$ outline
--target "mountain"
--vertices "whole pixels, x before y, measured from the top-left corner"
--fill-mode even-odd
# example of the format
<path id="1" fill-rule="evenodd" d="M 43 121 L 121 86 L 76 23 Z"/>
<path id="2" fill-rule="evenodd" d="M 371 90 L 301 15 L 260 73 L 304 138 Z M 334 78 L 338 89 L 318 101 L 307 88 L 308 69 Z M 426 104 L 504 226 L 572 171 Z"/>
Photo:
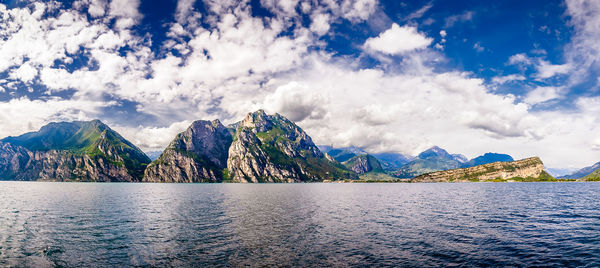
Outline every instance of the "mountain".
<path id="1" fill-rule="evenodd" d="M 399 178 L 412 178 L 426 173 L 443 170 L 454 169 L 459 168 L 467 159 L 462 155 L 452 155 L 440 147 L 435 146 L 421 153 L 413 160 L 399 168 L 398 170 L 391 172 L 391 174 Z"/>
<path id="2" fill-rule="evenodd" d="M 35 180 L 68 181 L 139 181 L 142 177 L 144 170 L 150 159 L 138 148 L 99 120 L 83 121 L 51 123 L 42 127 L 39 131 L 27 133 L 16 137 L 8 137 L 0 140 L 0 178 L 6 180 Z"/>
<path id="3" fill-rule="evenodd" d="M 468 182 L 491 181 L 499 182 L 508 181 L 555 181 L 557 180 L 544 171 L 544 166 L 541 160 L 537 157 L 530 158 L 509 162 L 496 162 L 472 167 L 440 171 L 424 174 L 414 178 L 411 182 Z"/>
<path id="4" fill-rule="evenodd" d="M 227 167 L 228 151 L 233 139 L 230 129 L 226 128 L 219 120 L 209 121 L 200 120 L 192 123 L 190 127 L 183 132 L 178 134 L 160 156 L 147 167 L 144 176 L 143 181 L 148 182 L 222 182 L 224 175 L 224 171 Z"/>
<path id="5" fill-rule="evenodd" d="M 600 167 L 589 174 L 577 180 L 584 181 L 600 181 Z"/>
<path id="6" fill-rule="evenodd" d="M 469 159 L 465 156 L 461 154 L 451 154 L 451 157 L 458 162 L 463 164 L 469 161 Z"/>
<path id="7" fill-rule="evenodd" d="M 490 153 L 485 153 L 484 155 L 474 158 L 467 162 L 462 165 L 463 168 L 486 164 L 496 162 L 510 162 L 515 160 L 511 157 L 512 156 L 506 154 Z"/>
<path id="8" fill-rule="evenodd" d="M 163 151 L 147 151 L 149 152 L 145 152 L 148 157 L 153 161 L 157 159 L 161 155 Z"/>
<path id="9" fill-rule="evenodd" d="M 337 161 L 340 162 L 344 162 L 358 155 L 361 155 L 366 154 L 368 153 L 360 148 L 352 146 L 351 147 L 339 148 L 334 148 L 330 146 L 318 146 L 318 147 L 323 153 L 327 153 Z"/>
<path id="10" fill-rule="evenodd" d="M 579 179 L 583 178 L 600 169 L 600 162 L 598 162 L 591 166 L 586 167 L 576 171 L 569 175 L 559 177 L 562 179 L 571 179 L 571 180 L 575 179 Z"/>
<path id="11" fill-rule="evenodd" d="M 376 154 L 371 154 L 376 158 L 377 158 L 382 165 L 383 168 L 387 171 L 393 171 L 398 169 L 412 160 L 413 160 L 413 157 L 404 155 L 399 153 L 380 153 Z"/>
<path id="12" fill-rule="evenodd" d="M 332 180 L 356 179 L 358 175 L 346 169 L 340 164 L 327 158 L 317 147 L 312 140 L 302 129 L 286 118 L 278 114 L 268 115 L 262 110 L 253 113 L 249 113 L 240 123 L 236 124 L 237 128 L 229 152 L 229 157 L 227 163 L 228 179 L 234 182 L 302 182 Z"/>
<path id="13" fill-rule="evenodd" d="M 358 174 L 362 174 L 370 172 L 382 172 L 384 171 L 380 163 L 376 158 L 371 155 L 367 154 L 360 154 L 362 155 L 357 155 L 353 157 L 342 163 L 344 166 Z"/>

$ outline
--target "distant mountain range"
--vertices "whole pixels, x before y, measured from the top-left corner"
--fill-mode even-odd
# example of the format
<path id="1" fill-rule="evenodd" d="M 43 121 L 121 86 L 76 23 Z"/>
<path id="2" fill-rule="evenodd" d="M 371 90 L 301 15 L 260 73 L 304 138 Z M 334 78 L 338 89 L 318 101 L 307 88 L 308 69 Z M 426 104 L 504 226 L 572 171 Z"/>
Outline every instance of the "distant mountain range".
<path id="1" fill-rule="evenodd" d="M 597 174 L 600 173 L 600 162 L 598 162 L 594 164 L 594 165 L 586 167 L 576 171 L 571 174 L 559 177 L 562 179 L 568 179 L 573 180 L 585 178 L 591 178 L 595 176 L 591 173 Z"/>
<path id="2" fill-rule="evenodd" d="M 515 174 L 532 174 L 531 178 L 537 179 L 531 171 L 543 170 L 543 164 L 535 162 L 535 169 L 527 169 L 517 161 L 513 164 L 502 165 L 496 164 L 492 170 L 470 169 L 500 162 L 513 163 L 513 157 L 504 154 L 488 153 L 470 160 L 460 154 L 451 154 L 436 145 L 413 157 L 395 153 L 380 153 L 372 154 L 358 147 L 334 148 L 330 146 L 316 146 L 309 135 L 294 123 L 279 114 L 269 115 L 261 110 L 248 114 L 242 121 L 226 126 L 218 120 L 209 121 L 199 120 L 192 123 L 189 128 L 176 136 L 164 151 L 150 158 L 134 145 L 99 120 L 51 123 L 43 127 L 38 131 L 0 140 L 0 179 L 7 180 L 93 181 L 160 182 L 302 182 L 375 180 L 384 181 L 412 180 L 422 175 L 448 170 L 450 175 L 460 171 L 464 176 L 482 179 L 498 175 L 504 179 Z M 586 171 L 589 179 L 594 180 L 595 173 Z"/>
<path id="3" fill-rule="evenodd" d="M 330 146 L 320 146 L 324 152 L 330 155 L 338 161 L 344 163 L 354 157 L 362 155 L 367 155 L 372 157 L 379 162 L 378 165 L 382 167 L 383 171 L 388 172 L 394 176 L 400 178 L 412 178 L 426 173 L 444 170 L 460 168 L 464 168 L 496 162 L 509 162 L 514 160 L 510 155 L 494 153 L 488 153 L 469 160 L 464 155 L 458 154 L 451 154 L 438 146 L 434 146 L 422 152 L 415 157 L 394 153 L 369 154 L 360 148 L 356 147 L 335 148 Z"/>

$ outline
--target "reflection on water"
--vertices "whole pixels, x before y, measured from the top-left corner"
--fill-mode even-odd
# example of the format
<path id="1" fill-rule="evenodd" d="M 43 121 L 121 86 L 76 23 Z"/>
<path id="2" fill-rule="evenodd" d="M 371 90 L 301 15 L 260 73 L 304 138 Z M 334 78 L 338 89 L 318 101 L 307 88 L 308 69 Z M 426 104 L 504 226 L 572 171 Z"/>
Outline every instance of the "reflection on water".
<path id="1" fill-rule="evenodd" d="M 85 266 L 91 264 L 102 266 L 330 266 L 400 265 L 411 266 L 467 265 L 472 266 L 525 266 L 546 265 L 565 266 L 600 266 L 600 183 L 483 183 L 461 184 L 125 184 L 0 182 L 0 266 Z"/>

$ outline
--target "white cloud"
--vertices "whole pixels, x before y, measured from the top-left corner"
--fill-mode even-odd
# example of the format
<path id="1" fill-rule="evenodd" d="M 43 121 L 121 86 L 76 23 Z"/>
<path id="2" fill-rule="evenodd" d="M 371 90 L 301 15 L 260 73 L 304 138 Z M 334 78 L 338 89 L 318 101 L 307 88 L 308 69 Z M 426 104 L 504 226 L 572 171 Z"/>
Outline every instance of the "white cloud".
<path id="1" fill-rule="evenodd" d="M 142 126 L 134 127 L 116 125 L 110 127 L 119 133 L 124 137 L 146 152 L 163 150 L 175 137 L 178 133 L 182 132 L 190 126 L 193 121 L 186 120 L 179 122 L 175 122 L 166 127 L 146 127 Z"/>
<path id="2" fill-rule="evenodd" d="M 69 100 L 62 100 L 58 98 L 54 98 L 46 100 L 33 100 L 23 97 L 24 98 L 13 99 L 7 102 L 0 102 L 0 121 L 3 125 L 0 129 L 0 137 L 19 135 L 28 132 L 37 130 L 42 126 L 50 122 L 57 121 L 89 120 L 94 118 L 93 116 L 98 114 L 99 109 L 108 104 L 104 102 L 81 100 L 77 99 Z"/>
<path id="3" fill-rule="evenodd" d="M 16 79 L 20 80 L 24 82 L 29 82 L 35 78 L 38 73 L 37 69 L 33 67 L 30 64 L 26 63 L 24 64 L 23 64 L 18 68 L 11 71 L 10 76 L 12 79 Z"/>
<path id="4" fill-rule="evenodd" d="M 450 16 L 445 19 L 445 23 L 444 28 L 449 28 L 453 26 L 458 22 L 465 22 L 469 21 L 473 19 L 474 13 L 473 11 L 467 11 L 463 13 L 462 14 Z"/>
<path id="5" fill-rule="evenodd" d="M 367 39 L 363 47 L 369 50 L 385 53 L 391 55 L 397 55 L 419 49 L 423 49 L 430 45 L 433 39 L 427 37 L 423 34 L 418 32 L 416 27 L 406 26 L 400 27 L 398 24 L 394 23 L 391 28 L 382 33 L 377 37 Z"/>
<path id="6" fill-rule="evenodd" d="M 14 71 L 28 65 L 39 69 L 39 80 L 53 92 L 68 89 L 76 91 L 72 100 L 52 98 L 42 100 L 18 99 L 0 103 L 0 135 L 14 135 L 33 130 L 52 120 L 90 119 L 103 115 L 104 98 L 134 102 L 136 111 L 152 117 L 140 126 L 125 119 L 123 124 L 116 123 L 114 128 L 145 150 L 159 150 L 194 120 L 221 118 L 228 124 L 241 119 L 247 112 L 261 108 L 281 113 L 298 122 L 318 143 L 338 146 L 357 145 L 374 152 L 393 151 L 413 154 L 433 144 L 473 157 L 488 151 L 504 152 L 520 158 L 538 154 L 552 167 L 581 166 L 599 155 L 591 148 L 600 130 L 598 99 L 580 99 L 571 113 L 531 111 L 532 105 L 560 97 L 563 88 L 534 89 L 526 98 L 492 93 L 482 80 L 470 73 L 436 71 L 429 63 L 430 58 L 444 58 L 428 47 L 433 41 L 414 27 L 396 25 L 366 42 L 362 48 L 387 54 L 404 56 L 400 67 L 390 70 L 360 67 L 355 61 L 308 49 L 320 43 L 316 34 L 327 33 L 326 24 L 346 18 L 354 22 L 366 20 L 377 10 L 376 1 L 355 1 L 312 3 L 266 1 L 276 16 L 267 20 L 252 17 L 247 4 L 221 1 L 205 2 L 212 15 L 204 18 L 192 10 L 188 18 L 203 19 L 210 27 L 185 21 L 173 21 L 169 37 L 164 44 L 164 54 L 154 54 L 142 38 L 125 29 L 112 30 L 103 19 L 91 19 L 73 10 L 59 11 L 57 16 L 43 16 L 43 7 L 3 10 L 0 4 L 0 70 Z M 115 1 L 106 4 L 108 20 L 130 19 L 133 24 L 142 19 L 137 10 L 139 2 L 133 1 L 128 12 L 114 12 Z M 94 64 L 69 72 L 55 61 L 67 63 L 72 60 L 69 52 L 85 53 Z M 282 35 L 298 18 L 297 10 L 314 17 L 310 27 L 295 26 L 290 34 Z M 511 57 L 510 63 L 531 66 L 543 65 L 541 59 L 519 54 Z M 525 79 L 515 74 L 491 79 L 496 84 Z M 549 63 L 539 70 L 540 76 L 562 72 Z M 123 55 L 118 50 L 126 44 L 132 49 Z M 18 79 L 24 81 L 36 76 L 20 75 Z M 188 7 L 192 1 L 181 0 L 180 5 Z M 12 91 L 11 83 L 3 83 L 3 87 Z M 186 56 L 170 53 L 173 48 Z M 447 33 L 441 30 L 440 35 L 444 39 Z M 317 20 L 318 14 L 329 15 Z"/>
<path id="7" fill-rule="evenodd" d="M 196 1 L 197 0 L 178 0 L 177 3 L 175 18 L 180 23 L 185 24 L 190 15 L 193 10 L 193 6 Z"/>
<path id="8" fill-rule="evenodd" d="M 572 73 L 570 77 L 571 84 L 576 84 L 584 81 L 589 76 L 591 71 L 600 69 L 600 2 L 587 0 L 567 0 L 565 3 L 567 7 L 566 13 L 570 18 L 570 24 L 576 30 L 570 43 L 565 48 L 565 54 L 567 59 L 567 63 L 572 64 L 577 71 Z"/>
<path id="9" fill-rule="evenodd" d="M 529 104 L 537 104 L 558 98 L 562 95 L 560 93 L 562 89 L 560 88 L 546 86 L 548 87 L 538 87 L 535 89 L 531 91 L 525 96 L 524 101 Z"/>
<path id="10" fill-rule="evenodd" d="M 550 78 L 556 75 L 562 74 L 566 74 L 570 72 L 571 68 L 570 64 L 554 65 L 546 61 L 542 60 L 541 59 L 536 67 L 536 68 L 538 72 L 537 77 L 542 79 L 549 78 Z"/>
<path id="11" fill-rule="evenodd" d="M 517 53 L 519 54 L 512 55 L 509 59 L 509 64 L 513 65 L 517 65 L 521 64 L 528 65 L 532 64 L 532 61 L 526 54 L 522 53 Z"/>
<path id="12" fill-rule="evenodd" d="M 123 29 L 128 28 L 136 24 L 140 19 L 141 21 L 142 16 L 138 9 L 140 4 L 140 0 L 112 0 L 109 6 L 109 15 L 117 18 L 116 25 L 116 29 Z"/>
<path id="13" fill-rule="evenodd" d="M 313 119 L 322 119 L 326 112 L 325 108 L 328 104 L 329 101 L 316 90 L 312 90 L 305 86 L 301 85 L 296 82 L 292 82 L 278 87 L 273 94 L 269 95 L 265 98 L 264 104 L 267 111 L 279 112 L 293 121 L 299 122 L 308 118 Z"/>
<path id="14" fill-rule="evenodd" d="M 91 16 L 95 18 L 104 16 L 105 14 L 108 3 L 104 0 L 92 0 L 88 8 L 88 12 Z"/>
<path id="15" fill-rule="evenodd" d="M 509 58 L 509 64 L 513 65 L 517 65 L 523 68 L 529 66 L 533 66 L 537 72 L 534 76 L 538 79 L 545 79 L 553 77 L 557 75 L 568 74 L 572 69 L 572 64 L 568 63 L 562 64 L 552 64 L 549 62 L 540 58 L 532 58 L 523 53 L 519 53 L 514 55 Z"/>
<path id="16" fill-rule="evenodd" d="M 404 20 L 410 20 L 420 18 L 430 9 L 434 6 L 433 5 L 432 3 L 429 3 L 414 12 L 408 15 Z"/>
<path id="17" fill-rule="evenodd" d="M 484 51 L 486 49 L 478 42 L 474 44 L 473 49 L 475 49 L 478 53 L 479 51 L 479 53 Z"/>
<path id="18" fill-rule="evenodd" d="M 344 0 L 341 4 L 341 9 L 344 18 L 348 19 L 355 22 L 363 20 L 367 20 L 375 11 L 377 3 L 377 0 Z"/>
<path id="19" fill-rule="evenodd" d="M 509 74 L 511 75 L 501 76 L 497 76 L 493 78 L 492 77 L 492 82 L 498 84 L 502 84 L 513 81 L 521 81 L 526 80 L 526 77 L 522 75 L 518 74 Z"/>
<path id="20" fill-rule="evenodd" d="M 323 35 L 328 32 L 330 28 L 330 24 L 329 23 L 330 17 L 328 14 L 324 13 L 320 13 L 313 16 L 311 25 L 310 26 L 310 30 L 318 34 L 319 35 Z"/>

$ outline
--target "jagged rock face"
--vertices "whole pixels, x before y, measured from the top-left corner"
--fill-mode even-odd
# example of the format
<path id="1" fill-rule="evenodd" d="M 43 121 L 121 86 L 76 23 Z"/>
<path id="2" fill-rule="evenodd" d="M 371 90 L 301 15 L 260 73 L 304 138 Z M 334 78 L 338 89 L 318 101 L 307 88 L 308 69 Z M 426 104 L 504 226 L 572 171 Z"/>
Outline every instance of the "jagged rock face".
<path id="1" fill-rule="evenodd" d="M 537 157 L 533 157 L 511 162 L 498 162 L 466 168 L 448 170 L 429 173 L 413 178 L 412 182 L 458 182 L 481 181 L 489 181 L 498 179 L 505 180 L 518 177 L 523 178 L 538 178 L 544 171 L 544 166 L 541 160 Z"/>
<path id="2" fill-rule="evenodd" d="M 373 171 L 378 172 L 382 172 L 383 170 L 382 166 L 376 158 L 372 156 L 367 154 L 362 154 L 364 155 L 359 155 L 352 158 L 342 163 L 345 166 L 356 173 L 361 174 L 367 173 Z"/>
<path id="3" fill-rule="evenodd" d="M 98 120 L 86 122 L 54 123 L 44 127 L 38 132 L 28 133 L 18 137 L 9 137 L 0 142 L 0 179 L 7 180 L 35 180 L 58 181 L 98 181 L 102 182 L 117 181 L 123 181 L 127 182 L 140 181 L 146 164 L 150 162 L 144 153 Z"/>
<path id="4" fill-rule="evenodd" d="M 326 158 L 324 154 L 315 146 L 311 138 L 300 128 L 284 117 L 278 114 L 268 116 L 264 111 L 260 110 L 256 112 L 248 114 L 242 122 L 240 122 L 230 149 L 227 165 L 229 173 L 229 179 L 235 182 L 298 182 L 332 180 L 356 178 L 356 175 L 351 173 L 338 164 Z"/>
<path id="5" fill-rule="evenodd" d="M 185 131 L 179 134 L 175 138 L 164 151 L 159 158 L 150 164 L 146 170 L 143 181 L 148 182 L 221 182 L 224 176 L 223 172 L 227 165 L 228 154 L 229 148 L 232 142 L 232 136 L 229 129 L 222 125 L 219 120 L 209 121 L 204 121 L 196 121 Z"/>
<path id="6" fill-rule="evenodd" d="M 0 179 L 5 180 L 23 180 L 22 177 L 23 173 L 20 171 L 25 171 L 29 165 L 31 159 L 33 155 L 30 151 L 20 146 L 14 146 L 9 143 L 4 142 L 0 142 Z"/>

